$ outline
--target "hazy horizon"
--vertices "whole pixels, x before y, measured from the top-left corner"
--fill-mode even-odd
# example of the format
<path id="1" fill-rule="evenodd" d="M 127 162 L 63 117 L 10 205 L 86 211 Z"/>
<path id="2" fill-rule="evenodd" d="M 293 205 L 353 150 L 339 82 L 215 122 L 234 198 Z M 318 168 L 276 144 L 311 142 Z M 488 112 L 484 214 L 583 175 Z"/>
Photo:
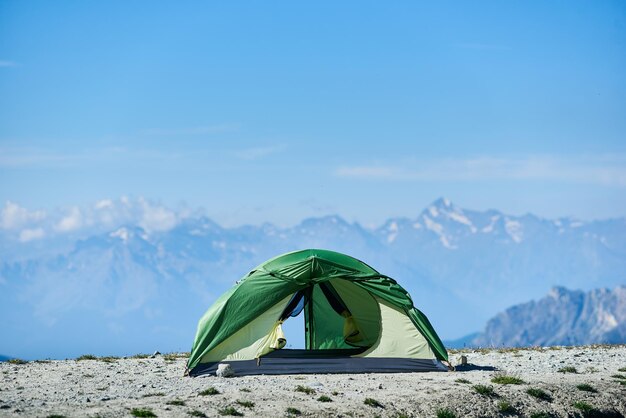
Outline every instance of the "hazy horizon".
<path id="1" fill-rule="evenodd" d="M 82 205 L 123 196 L 144 196 L 173 208 L 179 204 L 206 208 L 208 216 L 226 225 L 268 222 L 289 224 L 320 213 L 336 213 L 369 225 L 425 207 L 434 198 L 444 195 L 461 206 L 478 209 L 497 208 L 512 215 L 530 212 L 545 217 L 608 218 L 626 216 L 626 29 L 626 6 L 623 2 L 511 3 L 412 3 L 376 4 L 320 2 L 312 5 L 279 2 L 261 6 L 232 4 L 123 2 L 97 3 L 43 2 L 9 2 L 0 3 L 0 200 L 10 201 L 31 209 Z"/>
<path id="2" fill-rule="evenodd" d="M 330 248 L 359 258 L 400 280 L 445 338 L 476 331 L 498 310 L 545 294 L 553 284 L 587 288 L 624 283 L 626 255 L 626 1 L 414 2 L 217 3 L 198 1 L 25 2 L 0 0 L 0 309 L 8 336 L 0 346 L 61 352 L 102 346 L 117 350 L 161 343 L 186 348 L 198 320 L 214 300 L 252 267 L 280 253 L 308 246 Z M 329 221 L 296 228 L 303 221 L 333 214 L 365 228 Z M 443 196 L 465 211 L 430 210 L 429 206 Z M 224 228 L 198 222 L 188 227 L 183 221 L 203 215 Z M 121 230 L 120 226 L 140 226 L 147 234 Z M 410 218 L 411 222 L 384 223 L 391 218 Z M 484 213 L 491 208 L 506 216 Z M 279 228 L 258 228 L 266 222 Z"/>

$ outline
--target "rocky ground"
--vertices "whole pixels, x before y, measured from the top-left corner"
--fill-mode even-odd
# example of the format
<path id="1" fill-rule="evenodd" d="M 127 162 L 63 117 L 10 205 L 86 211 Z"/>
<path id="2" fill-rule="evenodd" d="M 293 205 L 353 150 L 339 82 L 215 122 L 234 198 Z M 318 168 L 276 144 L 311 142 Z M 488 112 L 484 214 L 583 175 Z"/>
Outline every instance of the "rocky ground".
<path id="1" fill-rule="evenodd" d="M 590 347 L 455 351 L 450 354 L 453 363 L 458 364 L 461 354 L 467 357 L 468 365 L 458 367 L 456 372 L 385 374 L 259 376 L 226 378 L 208 377 L 193 378 L 183 377 L 185 356 L 168 355 L 151 358 L 104 358 L 77 360 L 0 363 L 0 416 L 47 417 L 54 416 L 109 417 L 152 416 L 166 417 L 235 415 L 273 417 L 301 416 L 348 417 L 477 417 L 481 416 L 574 417 L 596 416 L 619 417 L 626 414 L 626 345 Z"/>

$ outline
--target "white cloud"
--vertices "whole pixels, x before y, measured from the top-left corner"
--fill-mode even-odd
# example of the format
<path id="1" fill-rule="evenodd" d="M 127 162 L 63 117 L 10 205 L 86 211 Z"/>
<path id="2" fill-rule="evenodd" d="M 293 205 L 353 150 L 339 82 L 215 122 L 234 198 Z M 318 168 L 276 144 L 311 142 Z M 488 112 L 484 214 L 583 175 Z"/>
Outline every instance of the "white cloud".
<path id="1" fill-rule="evenodd" d="M 174 210 L 160 204 L 152 202 L 142 197 L 136 198 L 130 198 L 123 196 L 118 199 L 101 199 L 92 204 L 81 207 L 77 206 L 61 209 L 53 209 L 47 212 L 41 210 L 31 211 L 8 200 L 4 207 L 0 209 L 0 229 L 10 232 L 9 236 L 20 242 L 27 242 L 32 240 L 52 237 L 56 234 L 75 232 L 93 234 L 108 233 L 127 227 L 138 226 L 144 229 L 147 233 L 171 230 L 183 219 L 199 215 L 200 213 L 183 206 Z"/>
<path id="2" fill-rule="evenodd" d="M 95 208 L 100 210 L 103 209 L 109 209 L 113 208 L 114 205 L 112 200 L 108 199 L 104 199 L 99 201 L 94 205 Z"/>
<path id="3" fill-rule="evenodd" d="M 10 230 L 18 229 L 29 223 L 38 222 L 46 218 L 46 213 L 40 210 L 36 211 L 30 211 L 8 200 L 0 213 L 0 228 Z"/>
<path id="4" fill-rule="evenodd" d="M 0 214 L 0 228 L 18 231 L 27 229 L 32 231 L 23 232 L 23 237 L 36 237 L 33 232 L 36 228 L 63 233 L 88 229 L 92 231 L 109 232 L 121 227 L 132 225 L 140 226 L 149 232 L 169 230 L 178 224 L 180 220 L 195 215 L 188 209 L 183 207 L 176 210 L 170 209 L 165 206 L 154 203 L 142 197 L 134 199 L 124 196 L 118 199 L 103 199 L 85 207 L 74 206 L 63 210 L 54 210 L 48 215 L 42 211 L 30 211 L 10 201 L 6 203 Z"/>
<path id="5" fill-rule="evenodd" d="M 505 157 L 484 156 L 464 159 L 456 158 L 449 158 L 414 160 L 383 164 L 343 166 L 336 169 L 333 174 L 338 177 L 369 180 L 406 181 L 461 181 L 520 180 L 560 181 L 584 184 L 595 184 L 607 186 L 626 187 L 626 156 L 617 155 L 562 157 L 561 156 L 545 156 Z"/>
<path id="6" fill-rule="evenodd" d="M 80 228 L 83 224 L 83 216 L 80 209 L 78 207 L 74 207 L 69 210 L 69 213 L 60 220 L 55 227 L 56 230 L 62 232 L 69 232 Z"/>
<path id="7" fill-rule="evenodd" d="M 156 231 L 166 231 L 173 228 L 179 221 L 176 213 L 162 206 L 153 205 L 141 197 L 139 203 L 141 209 L 141 213 L 139 221 L 139 225 L 147 231 L 149 232 Z"/>
<path id="8" fill-rule="evenodd" d="M 19 241 L 22 242 L 27 242 L 29 241 L 43 238 L 45 234 L 43 228 L 35 228 L 33 229 L 25 229 L 20 232 L 19 237 Z"/>

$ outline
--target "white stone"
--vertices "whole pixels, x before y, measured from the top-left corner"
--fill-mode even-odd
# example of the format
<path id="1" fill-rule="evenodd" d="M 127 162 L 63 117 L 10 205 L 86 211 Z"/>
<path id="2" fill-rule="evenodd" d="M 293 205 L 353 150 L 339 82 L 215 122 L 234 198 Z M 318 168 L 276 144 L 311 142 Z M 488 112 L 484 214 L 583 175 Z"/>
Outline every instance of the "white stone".
<path id="1" fill-rule="evenodd" d="M 226 363 L 222 364 L 219 364 L 216 372 L 216 376 L 221 377 L 230 377 L 234 376 L 234 371 L 231 366 L 230 364 L 224 364 Z"/>

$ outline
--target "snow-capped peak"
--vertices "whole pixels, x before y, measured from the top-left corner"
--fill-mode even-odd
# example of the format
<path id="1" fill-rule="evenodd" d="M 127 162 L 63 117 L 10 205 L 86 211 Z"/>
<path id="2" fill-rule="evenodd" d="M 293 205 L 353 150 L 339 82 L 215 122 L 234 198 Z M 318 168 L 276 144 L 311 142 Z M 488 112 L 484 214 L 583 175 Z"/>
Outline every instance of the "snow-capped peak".
<path id="1" fill-rule="evenodd" d="M 476 233 L 477 229 L 469 218 L 464 212 L 462 208 L 454 204 L 448 198 L 439 198 L 430 205 L 426 210 L 427 214 L 433 219 L 437 219 L 441 221 L 446 220 L 450 220 L 456 223 L 459 223 L 469 228 L 472 233 Z"/>
<path id="2" fill-rule="evenodd" d="M 505 229 L 507 233 L 511 238 L 514 242 L 519 243 L 523 240 L 523 230 L 522 225 L 519 221 L 513 220 L 505 216 Z"/>
<path id="3" fill-rule="evenodd" d="M 110 232 L 110 237 L 115 237 L 119 238 L 125 243 L 127 242 L 129 238 L 132 234 L 127 228 L 123 227 L 121 227 L 115 231 L 111 233 Z"/>

